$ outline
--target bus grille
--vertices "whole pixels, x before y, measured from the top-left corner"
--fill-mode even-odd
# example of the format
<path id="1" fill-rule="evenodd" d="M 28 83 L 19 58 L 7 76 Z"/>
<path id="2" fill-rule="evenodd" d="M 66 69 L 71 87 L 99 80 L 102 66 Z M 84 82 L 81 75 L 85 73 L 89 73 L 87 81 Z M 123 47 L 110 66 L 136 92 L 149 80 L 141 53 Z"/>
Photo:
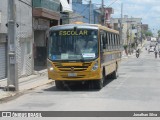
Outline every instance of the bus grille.
<path id="1" fill-rule="evenodd" d="M 75 66 L 75 64 L 73 67 L 72 65 L 64 66 L 62 64 L 58 63 L 53 63 L 55 64 L 55 68 L 56 67 L 61 71 L 71 71 L 71 68 L 74 68 L 74 71 L 84 71 L 88 69 L 89 66 L 90 68 L 91 63 L 83 63 L 83 65 L 81 66 L 77 66 L 79 65 Z M 70 64 L 72 64 L 71 62 Z"/>

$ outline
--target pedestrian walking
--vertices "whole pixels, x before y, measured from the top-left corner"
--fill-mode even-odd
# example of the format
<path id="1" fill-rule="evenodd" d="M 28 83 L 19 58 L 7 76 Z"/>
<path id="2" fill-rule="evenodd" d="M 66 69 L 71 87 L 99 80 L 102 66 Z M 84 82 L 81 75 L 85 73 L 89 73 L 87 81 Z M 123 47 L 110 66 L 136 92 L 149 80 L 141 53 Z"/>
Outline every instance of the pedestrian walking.
<path id="1" fill-rule="evenodd" d="M 157 44 L 154 49 L 155 54 L 155 58 L 157 58 L 158 53 L 159 55 L 159 50 Z"/>
<path id="2" fill-rule="evenodd" d="M 158 51 L 156 49 L 155 52 L 155 58 L 157 58 Z"/>

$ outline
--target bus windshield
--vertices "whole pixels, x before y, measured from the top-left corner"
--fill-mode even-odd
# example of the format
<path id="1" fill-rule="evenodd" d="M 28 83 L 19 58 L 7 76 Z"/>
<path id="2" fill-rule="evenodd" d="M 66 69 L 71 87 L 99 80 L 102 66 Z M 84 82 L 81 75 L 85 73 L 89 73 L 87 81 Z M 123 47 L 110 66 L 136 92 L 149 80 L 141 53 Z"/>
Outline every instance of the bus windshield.
<path id="1" fill-rule="evenodd" d="M 78 29 L 76 30 L 65 30 L 51 31 L 50 35 L 49 44 L 49 54 L 48 56 L 50 60 L 55 61 L 63 60 L 68 61 L 66 60 L 73 61 L 71 60 L 75 61 L 88 60 L 93 60 L 97 58 L 98 56 L 98 30 Z"/>

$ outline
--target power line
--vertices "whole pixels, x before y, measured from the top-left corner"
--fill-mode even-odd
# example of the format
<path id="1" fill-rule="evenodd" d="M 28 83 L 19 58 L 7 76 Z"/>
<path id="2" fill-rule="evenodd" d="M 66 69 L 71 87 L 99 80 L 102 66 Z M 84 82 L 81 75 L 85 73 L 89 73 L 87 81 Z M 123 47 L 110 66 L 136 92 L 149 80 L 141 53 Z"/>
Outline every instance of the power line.
<path id="1" fill-rule="evenodd" d="M 89 6 L 89 4 L 87 4 L 87 5 L 80 14 L 82 14 Z M 75 13 L 76 13 L 76 12 L 75 11 Z"/>
<path id="2" fill-rule="evenodd" d="M 116 0 L 114 1 L 109 5 L 108 4 L 107 8 L 111 6 L 113 4 L 119 0 Z"/>
<path id="3" fill-rule="evenodd" d="M 28 4 L 29 3 L 22 1 L 24 0 L 18 0 L 21 2 L 31 7 L 34 7 L 32 5 Z"/>

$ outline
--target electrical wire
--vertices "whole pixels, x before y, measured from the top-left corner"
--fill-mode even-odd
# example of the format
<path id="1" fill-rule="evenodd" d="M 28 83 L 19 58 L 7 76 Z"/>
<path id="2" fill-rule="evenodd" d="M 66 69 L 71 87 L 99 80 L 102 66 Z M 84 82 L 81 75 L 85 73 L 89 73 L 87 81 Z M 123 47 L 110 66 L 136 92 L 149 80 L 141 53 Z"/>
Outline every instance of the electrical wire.
<path id="1" fill-rule="evenodd" d="M 114 1 L 109 5 L 108 4 L 107 8 L 111 6 L 113 4 L 119 0 L 116 0 Z"/>
<path id="2" fill-rule="evenodd" d="M 25 2 L 22 0 L 18 0 L 21 2 L 31 7 L 34 7 L 28 3 L 27 2 L 29 1 Z"/>

